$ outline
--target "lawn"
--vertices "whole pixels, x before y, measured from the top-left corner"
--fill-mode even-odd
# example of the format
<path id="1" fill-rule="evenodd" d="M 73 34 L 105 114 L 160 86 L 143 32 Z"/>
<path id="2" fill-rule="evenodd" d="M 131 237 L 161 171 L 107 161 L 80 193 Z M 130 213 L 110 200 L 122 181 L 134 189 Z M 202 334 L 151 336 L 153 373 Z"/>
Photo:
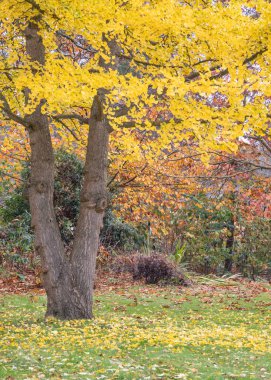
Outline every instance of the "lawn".
<path id="1" fill-rule="evenodd" d="M 237 282 L 235 286 L 217 286 L 203 285 L 185 289 L 178 287 L 161 287 L 138 285 L 100 288 L 96 293 L 95 304 L 95 318 L 90 321 L 57 321 L 53 319 L 44 320 L 45 297 L 33 294 L 4 295 L 1 299 L 0 352 L 1 362 L 0 379 L 164 379 L 271 379 L 271 338 L 270 287 L 266 284 L 258 284 Z"/>

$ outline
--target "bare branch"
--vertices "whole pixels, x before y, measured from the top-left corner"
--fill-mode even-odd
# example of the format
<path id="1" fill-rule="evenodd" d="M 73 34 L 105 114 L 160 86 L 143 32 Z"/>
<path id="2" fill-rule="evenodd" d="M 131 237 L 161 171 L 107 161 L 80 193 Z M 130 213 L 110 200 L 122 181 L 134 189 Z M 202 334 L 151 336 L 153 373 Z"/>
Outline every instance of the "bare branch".
<path id="1" fill-rule="evenodd" d="M 267 151 L 271 153 L 271 147 L 263 138 L 259 137 L 252 136 L 248 136 L 249 139 L 252 139 L 257 141 L 261 143 L 267 150 Z"/>
<path id="2" fill-rule="evenodd" d="M 63 127 L 69 131 L 69 133 L 71 133 L 74 138 L 78 141 L 80 140 L 71 128 L 69 128 L 61 119 L 57 121 L 63 126 Z"/>
<path id="3" fill-rule="evenodd" d="M 127 186 L 127 185 L 135 180 L 148 166 L 148 163 L 147 163 L 142 167 L 144 168 L 140 169 L 140 174 L 138 173 L 128 180 L 118 185 L 118 187 L 123 187 Z"/>
<path id="4" fill-rule="evenodd" d="M 228 179 L 236 177 L 236 176 L 252 172 L 253 172 L 259 169 L 256 168 L 252 168 L 254 169 L 244 170 L 246 171 L 240 171 L 230 175 L 224 176 L 218 176 L 214 175 L 208 176 L 176 176 L 167 174 L 162 172 L 158 170 L 156 172 L 162 176 L 175 179 L 200 179 L 207 180 L 214 179 L 218 180 L 223 179 Z"/>
<path id="5" fill-rule="evenodd" d="M 119 169 L 113 176 L 107 184 L 107 187 L 109 187 L 111 183 L 115 180 L 119 173 Z"/>
<path id="6" fill-rule="evenodd" d="M 262 49 L 248 57 L 242 62 L 242 65 L 244 65 L 251 62 L 252 61 L 260 55 L 264 54 L 268 49 L 267 47 L 266 47 Z M 218 73 L 211 76 L 210 77 L 209 79 L 212 80 L 221 78 L 224 76 L 229 74 L 229 69 L 224 69 Z M 188 82 L 195 79 L 200 77 L 200 72 L 194 72 L 186 76 L 185 77 L 185 81 Z M 222 66 L 218 66 L 214 67 L 211 67 L 210 70 L 212 71 L 216 69 L 220 69 L 221 67 Z"/>
<path id="7" fill-rule="evenodd" d="M 25 181 L 18 177 L 12 175 L 2 170 L 0 170 L 0 176 L 7 177 L 8 177 L 17 181 L 24 182 L 25 182 Z"/>
<path id="8" fill-rule="evenodd" d="M 267 51 L 268 51 L 268 48 L 266 47 L 253 54 L 249 57 L 247 58 L 243 61 L 243 65 L 244 65 L 251 62 L 251 61 L 255 59 L 260 55 L 261 55 Z"/>
<path id="9" fill-rule="evenodd" d="M 88 52 L 92 53 L 96 53 L 99 51 L 95 49 L 92 46 L 88 45 L 89 46 L 84 46 L 78 42 L 73 38 L 68 35 L 62 31 L 61 32 L 60 30 L 56 32 L 56 35 L 64 38 L 70 41 L 74 45 L 80 49 L 81 49 Z"/>

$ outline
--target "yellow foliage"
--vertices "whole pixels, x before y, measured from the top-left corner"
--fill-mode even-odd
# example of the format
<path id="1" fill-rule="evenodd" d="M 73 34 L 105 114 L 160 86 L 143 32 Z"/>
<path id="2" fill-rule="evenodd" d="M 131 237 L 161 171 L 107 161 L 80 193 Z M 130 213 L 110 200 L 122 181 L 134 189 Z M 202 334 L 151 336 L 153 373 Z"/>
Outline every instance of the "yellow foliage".
<path id="1" fill-rule="evenodd" d="M 21 0 L 2 0 L 0 4 L 1 23 L 0 28 L 2 51 L 0 63 L 0 80 L 1 92 L 15 114 L 22 116 L 32 112 L 42 99 L 47 100 L 42 109 L 51 119 L 63 141 L 74 146 L 75 141 L 53 117 L 59 114 L 70 114 L 76 112 L 88 114 L 94 96 L 101 87 L 107 90 L 107 115 L 114 129 L 121 128 L 125 122 L 133 120 L 137 129 L 156 132 L 156 137 L 149 140 L 149 150 L 144 153 L 154 159 L 157 152 L 175 142 L 191 138 L 197 141 L 199 151 L 204 153 L 208 149 L 235 150 L 234 141 L 248 130 L 260 134 L 266 131 L 269 118 L 270 105 L 265 102 L 265 96 L 270 96 L 270 55 L 271 3 L 264 0 L 251 0 L 246 6 L 242 0 L 232 0 L 227 2 L 191 0 L 189 4 L 176 0 L 155 0 L 146 2 L 142 0 L 115 1 L 111 0 Z M 30 61 L 25 52 L 23 30 L 31 20 L 36 22 L 46 51 L 46 62 L 43 66 Z M 124 131 L 115 143 L 125 154 L 127 160 L 139 159 L 140 155 L 133 133 Z M 147 115 L 149 109 L 161 107 L 171 113 L 168 120 L 161 119 L 158 127 Z M 75 120 L 67 120 L 67 127 L 80 137 L 78 147 L 85 139 L 85 128 Z M 71 45 L 77 51 L 92 50 L 92 54 L 87 59 L 73 58 Z M 128 114 L 117 118 L 115 113 L 117 104 L 127 105 Z M 258 94 L 258 98 L 245 100 L 245 92 L 254 92 Z M 218 105 L 211 98 L 217 93 L 225 99 Z M 61 50 L 59 39 L 60 33 L 69 46 Z M 29 99 L 26 106 L 24 92 L 29 89 Z M 3 117 L 8 117 L 2 97 Z M 124 73 L 119 67 L 124 64 Z"/>

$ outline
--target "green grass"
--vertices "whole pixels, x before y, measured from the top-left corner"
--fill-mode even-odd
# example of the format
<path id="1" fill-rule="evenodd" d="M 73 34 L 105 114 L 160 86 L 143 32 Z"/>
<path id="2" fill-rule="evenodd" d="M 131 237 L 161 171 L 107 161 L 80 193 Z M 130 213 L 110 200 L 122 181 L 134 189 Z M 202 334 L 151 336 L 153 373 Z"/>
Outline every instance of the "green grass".
<path id="1" fill-rule="evenodd" d="M 8 295 L 1 298 L 0 379 L 157 379 L 271 379 L 271 364 L 270 291 L 247 292 L 243 284 L 237 288 L 220 289 L 182 290 L 178 288 L 133 287 L 115 292 L 97 293 L 95 303 L 95 318 L 90 321 L 76 321 L 62 322 L 52 319 L 44 321 L 45 298 L 28 295 Z"/>

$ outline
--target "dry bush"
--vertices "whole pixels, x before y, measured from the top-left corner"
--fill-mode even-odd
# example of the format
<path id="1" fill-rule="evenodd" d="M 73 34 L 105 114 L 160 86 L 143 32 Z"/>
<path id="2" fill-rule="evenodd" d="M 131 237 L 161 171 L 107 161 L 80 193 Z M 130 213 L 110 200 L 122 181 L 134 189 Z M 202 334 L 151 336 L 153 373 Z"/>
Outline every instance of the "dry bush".
<path id="1" fill-rule="evenodd" d="M 147 256 L 142 255 L 138 254 L 126 256 L 121 256 L 117 257 L 113 264 L 113 270 L 117 272 L 128 272 L 132 274 L 134 280 L 145 279 L 146 284 L 169 283 L 182 284 L 180 285 L 186 286 L 190 285 L 190 282 L 178 268 L 175 264 L 171 262 L 168 258 L 160 254 L 154 254 Z"/>

